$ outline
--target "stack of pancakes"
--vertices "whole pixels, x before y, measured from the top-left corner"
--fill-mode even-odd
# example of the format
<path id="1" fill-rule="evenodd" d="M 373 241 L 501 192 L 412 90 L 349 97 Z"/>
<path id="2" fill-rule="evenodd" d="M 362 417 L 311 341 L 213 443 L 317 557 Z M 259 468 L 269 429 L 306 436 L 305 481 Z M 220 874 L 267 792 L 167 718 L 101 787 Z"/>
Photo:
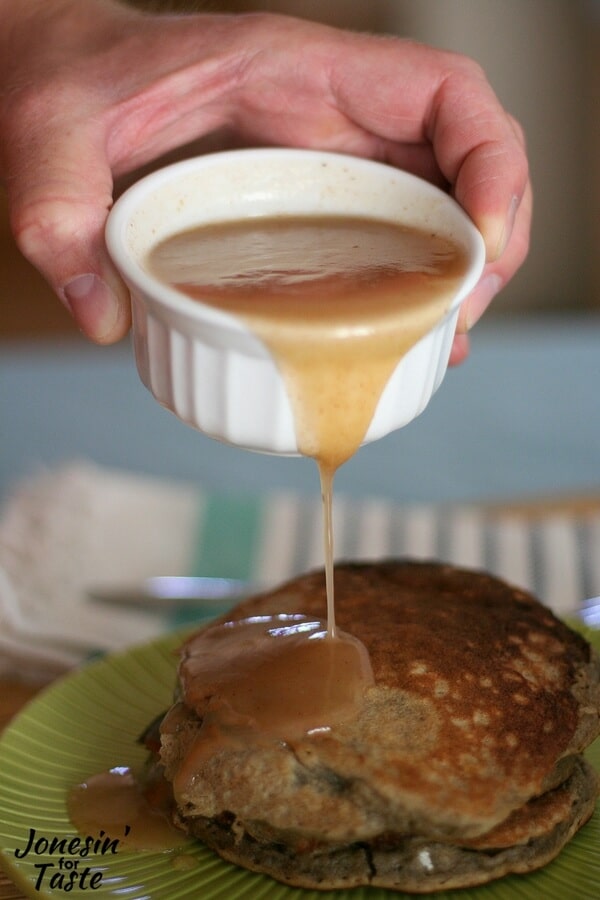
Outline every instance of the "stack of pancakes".
<path id="1" fill-rule="evenodd" d="M 223 749 L 207 756 L 177 802 L 177 822 L 228 860 L 292 885 L 326 889 L 370 884 L 400 890 L 424 892 L 483 883 L 510 872 L 525 873 L 549 862 L 591 815 L 599 792 L 598 777 L 580 754 L 600 732 L 600 662 L 586 641 L 558 620 L 533 597 L 489 575 L 435 563 L 389 561 L 372 564 L 340 564 L 336 569 L 336 608 L 339 627 L 359 638 L 369 650 L 375 680 L 351 720 L 292 742 L 273 741 Z M 296 613 L 325 618 L 326 600 L 323 572 L 314 572 L 239 604 L 226 618 L 237 620 L 256 615 Z M 167 779 L 173 781 L 203 725 L 202 702 L 187 706 L 184 693 L 177 706 L 177 727 L 162 732 L 161 757 Z"/>

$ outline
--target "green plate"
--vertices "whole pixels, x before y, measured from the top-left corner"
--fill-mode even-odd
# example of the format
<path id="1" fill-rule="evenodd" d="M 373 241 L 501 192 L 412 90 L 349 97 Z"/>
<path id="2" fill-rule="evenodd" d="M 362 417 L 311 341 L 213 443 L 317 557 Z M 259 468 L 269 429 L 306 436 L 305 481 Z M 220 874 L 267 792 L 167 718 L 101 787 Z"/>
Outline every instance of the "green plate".
<path id="1" fill-rule="evenodd" d="M 0 818 L 1 860 L 7 872 L 28 898 L 55 898 L 59 896 L 117 898 L 129 900 L 177 900 L 184 897 L 205 900 L 381 900 L 410 895 L 369 888 L 328 892 L 306 891 L 283 886 L 268 878 L 228 865 L 196 841 L 175 852 L 124 852 L 80 859 L 73 856 L 43 853 L 16 858 L 15 851 L 24 852 L 32 827 L 43 851 L 44 840 L 75 836 L 64 803 L 69 789 L 94 773 L 117 766 L 141 765 L 146 753 L 135 741 L 148 722 L 169 704 L 175 673 L 175 653 L 181 635 L 170 635 L 155 642 L 96 662 L 56 683 L 37 698 L 13 721 L 0 742 Z M 438 893 L 437 900 L 596 900 L 600 895 L 600 808 L 555 861 L 540 871 L 526 876 L 508 876 L 483 887 Z M 62 870 L 75 872 L 75 885 L 69 892 L 49 887 L 50 876 Z M 102 874 L 94 890 L 77 880 L 88 865 Z M 592 761 L 600 770 L 600 740 L 588 751 Z M 600 650 L 600 634 L 594 634 L 593 641 Z M 47 863 L 54 863 L 54 868 L 40 869 Z"/>

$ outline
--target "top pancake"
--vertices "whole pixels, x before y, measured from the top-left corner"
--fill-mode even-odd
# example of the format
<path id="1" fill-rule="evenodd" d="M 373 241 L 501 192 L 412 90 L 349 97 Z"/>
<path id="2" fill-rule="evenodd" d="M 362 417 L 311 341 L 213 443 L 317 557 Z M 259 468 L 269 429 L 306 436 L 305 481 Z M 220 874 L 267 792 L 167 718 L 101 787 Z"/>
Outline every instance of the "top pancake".
<path id="1" fill-rule="evenodd" d="M 330 733 L 312 735 L 294 743 L 263 746 L 218 754 L 205 765 L 184 799 L 186 814 L 211 817 L 230 809 L 257 834 L 317 835 L 326 841 L 362 840 L 387 831 L 416 834 L 443 840 L 477 837 L 493 828 L 529 800 L 564 780 L 571 771 L 572 757 L 588 745 L 600 729 L 600 664 L 585 640 L 565 626 L 531 596 L 491 576 L 435 563 L 389 561 L 370 564 L 339 564 L 336 569 L 336 616 L 339 627 L 359 637 L 370 653 L 376 686 L 368 691 L 357 718 L 334 727 Z M 323 572 L 313 572 L 240 604 L 225 618 L 237 619 L 259 614 L 300 613 L 325 618 L 326 602 Z M 175 740 L 168 734 L 163 737 L 163 757 L 170 778 L 196 736 L 203 709 L 193 711 Z M 185 683 L 185 650 L 181 673 Z"/>

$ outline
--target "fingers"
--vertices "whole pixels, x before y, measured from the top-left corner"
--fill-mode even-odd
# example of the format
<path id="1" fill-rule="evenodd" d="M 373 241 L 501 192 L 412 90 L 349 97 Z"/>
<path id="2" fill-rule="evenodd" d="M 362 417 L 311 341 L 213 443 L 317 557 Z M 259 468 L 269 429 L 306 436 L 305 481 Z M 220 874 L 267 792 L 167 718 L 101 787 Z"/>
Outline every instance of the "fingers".
<path id="1" fill-rule="evenodd" d="M 223 123 L 218 98 L 227 87 L 230 61 L 236 54 L 228 49 L 225 31 L 228 17 L 180 17 L 143 15 L 116 3 L 97 0 L 88 4 L 68 0 L 61 4 L 48 4 L 48 17 L 36 17 L 37 31 L 31 29 L 30 11 L 25 4 L 9 59 L 7 89 L 0 99 L 0 135 L 0 168 L 6 183 L 12 229 L 21 252 L 39 269 L 74 317 L 84 334 L 98 343 L 111 343 L 121 338 L 130 326 L 130 299 L 125 286 L 112 265 L 104 245 L 104 225 L 112 200 L 112 173 L 124 174 Z M 207 109 L 212 99 L 218 111 Z"/>
<path id="2" fill-rule="evenodd" d="M 469 354 L 470 345 L 468 333 L 485 312 L 494 298 L 516 273 L 527 256 L 532 218 L 532 195 L 524 137 L 520 126 L 502 108 L 480 69 L 469 60 L 450 58 L 457 65 L 442 79 L 433 96 L 429 116 L 424 118 L 431 140 L 435 159 L 455 198 L 471 217 L 483 236 L 486 246 L 487 263 L 479 283 L 462 304 L 449 362 L 452 366 L 463 362 Z"/>
<path id="3" fill-rule="evenodd" d="M 39 270 L 74 317 L 84 335 L 100 343 L 110 343 L 122 337 L 129 329 L 130 305 L 128 292 L 111 264 L 104 246 L 104 225 L 112 199 L 112 178 L 107 153 L 107 126 L 104 116 L 103 96 L 111 91 L 110 83 L 122 81 L 113 53 L 119 35 L 127 42 L 127 23 L 134 15 L 112 0 L 90 0 L 85 5 L 73 0 L 63 0 L 59 3 L 9 3 L 10 45 L 4 46 L 2 79 L 4 91 L 0 99 L 0 169 L 6 187 L 12 231 L 22 254 Z"/>
<path id="4" fill-rule="evenodd" d="M 528 252 L 532 202 L 531 188 L 528 187 L 516 215 L 514 224 L 508 237 L 508 242 L 501 256 L 486 265 L 481 279 L 475 288 L 462 304 L 458 321 L 457 332 L 465 334 L 477 323 L 493 299 L 521 266 Z"/>
<path id="5" fill-rule="evenodd" d="M 11 221 L 17 243 L 22 253 L 42 273 L 73 316 L 81 331 L 89 338 L 99 343 L 111 343 L 125 336 L 130 326 L 130 304 L 128 291 L 111 264 L 104 243 L 104 225 L 111 202 L 112 177 L 100 143 L 82 128 L 49 130 L 43 144 L 31 134 L 26 146 L 15 139 L 12 146 L 22 151 L 11 160 L 11 178 L 7 186 Z"/>
<path id="6" fill-rule="evenodd" d="M 379 153 L 389 162 L 400 166 L 411 160 L 408 148 L 423 161 L 423 147 L 430 146 L 432 153 L 427 161 L 435 176 L 430 179 L 438 182 L 440 175 L 454 196 L 472 218 L 485 238 L 488 262 L 498 259 L 507 247 L 529 184 L 528 165 L 523 135 L 519 126 L 503 108 L 479 66 L 467 58 L 410 42 L 354 36 L 354 54 L 346 48 L 335 59 L 330 78 L 334 97 L 339 109 L 364 130 L 380 138 Z M 351 60 L 360 60 L 360 65 L 353 65 Z M 521 214 L 521 228 L 526 227 Z"/>
<path id="7" fill-rule="evenodd" d="M 508 244 L 499 258 L 486 265 L 481 279 L 474 289 L 462 304 L 459 314 L 456 332 L 450 358 L 450 365 L 455 365 L 464 361 L 469 353 L 469 342 L 468 333 L 480 319 L 494 298 L 520 267 L 528 252 L 532 205 L 532 195 L 531 188 L 528 184 L 522 201 L 517 210 L 514 225 L 508 237 Z"/>
<path id="8" fill-rule="evenodd" d="M 441 169 L 451 186 L 454 197 L 469 214 L 483 235 L 486 245 L 488 262 L 497 260 L 504 252 L 510 241 L 523 199 L 530 190 L 528 166 L 524 140 L 520 127 L 502 108 L 479 68 L 469 61 L 461 61 L 461 65 L 444 80 L 436 92 L 429 124 L 435 155 Z M 530 225 L 522 211 L 520 217 L 521 229 Z"/>
<path id="9" fill-rule="evenodd" d="M 470 343 L 468 335 L 457 333 L 454 338 L 449 358 L 449 366 L 455 366 L 460 364 L 466 360 L 470 351 Z"/>
<path id="10" fill-rule="evenodd" d="M 359 124 L 381 138 L 380 153 L 388 162 L 408 168 L 438 184 L 442 181 L 473 220 L 483 235 L 486 246 L 487 264 L 480 282 L 462 306 L 450 359 L 452 365 L 462 362 L 469 353 L 468 332 L 483 314 L 494 297 L 513 276 L 525 259 L 528 249 L 532 209 L 532 199 L 524 137 L 518 124 L 505 112 L 479 67 L 468 59 L 406 42 L 389 42 L 380 44 L 378 58 L 364 67 L 360 78 L 341 62 L 335 74 L 335 95 L 344 110 Z"/>

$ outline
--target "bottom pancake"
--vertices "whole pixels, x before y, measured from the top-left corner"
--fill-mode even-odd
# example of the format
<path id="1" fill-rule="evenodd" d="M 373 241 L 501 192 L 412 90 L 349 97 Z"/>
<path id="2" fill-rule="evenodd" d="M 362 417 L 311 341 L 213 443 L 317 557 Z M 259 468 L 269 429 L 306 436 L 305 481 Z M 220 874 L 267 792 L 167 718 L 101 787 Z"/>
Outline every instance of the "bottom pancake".
<path id="1" fill-rule="evenodd" d="M 598 779 L 594 770 L 579 756 L 569 779 L 564 784 L 532 801 L 491 832 L 466 846 L 435 842 L 412 836 L 382 834 L 372 840 L 340 845 L 307 844 L 303 849 L 297 842 L 288 843 L 286 834 L 272 835 L 270 840 L 256 840 L 232 814 L 224 814 L 213 819 L 178 816 L 178 824 L 191 834 L 198 837 L 227 861 L 270 876 L 288 885 L 310 889 L 330 890 L 366 885 L 419 893 L 479 885 L 511 873 L 522 874 L 542 867 L 555 858 L 576 832 L 592 815 L 598 792 Z M 507 844 L 512 836 L 518 842 Z"/>

